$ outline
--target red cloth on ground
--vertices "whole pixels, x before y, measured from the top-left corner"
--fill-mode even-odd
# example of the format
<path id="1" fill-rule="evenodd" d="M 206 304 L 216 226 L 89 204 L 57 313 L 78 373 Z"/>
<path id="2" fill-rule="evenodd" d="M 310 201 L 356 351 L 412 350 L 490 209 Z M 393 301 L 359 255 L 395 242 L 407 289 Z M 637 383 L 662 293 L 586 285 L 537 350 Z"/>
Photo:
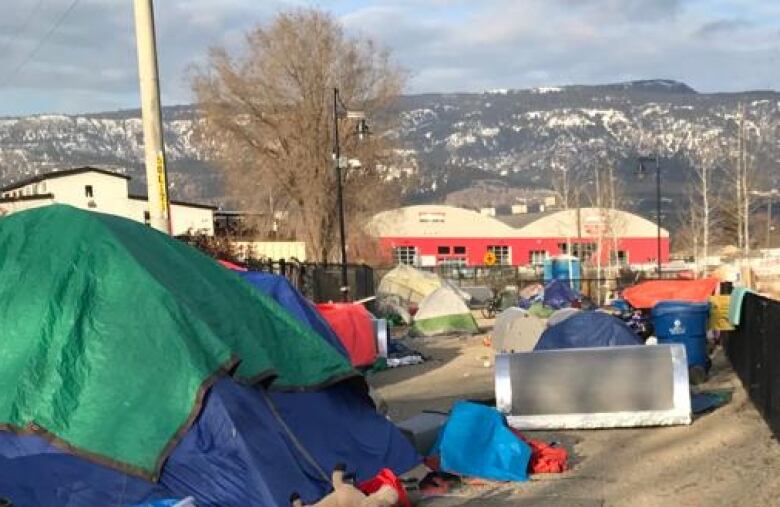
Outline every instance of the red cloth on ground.
<path id="1" fill-rule="evenodd" d="M 373 318 L 363 305 L 346 303 L 329 303 L 325 304 L 317 304 L 316 308 L 334 331 L 341 341 L 348 353 L 353 366 L 360 367 L 371 366 L 377 358 L 377 349 Z"/>
<path id="2" fill-rule="evenodd" d="M 412 507 L 404 487 L 399 478 L 389 469 L 386 468 L 381 470 L 377 476 L 360 484 L 357 488 L 367 495 L 369 495 L 379 490 L 382 486 L 386 485 L 390 486 L 397 491 L 399 499 L 398 503 L 396 505 L 403 507 Z"/>
<path id="3" fill-rule="evenodd" d="M 709 302 L 709 296 L 714 294 L 719 284 L 719 280 L 715 277 L 697 280 L 657 280 L 644 282 L 629 288 L 623 291 L 623 298 L 629 302 L 634 308 L 649 309 L 655 306 L 659 301 L 670 300 L 692 302 Z"/>
<path id="4" fill-rule="evenodd" d="M 519 430 L 512 429 L 512 431 L 517 437 L 525 442 L 531 447 L 532 455 L 529 464 L 529 473 L 533 474 L 540 473 L 561 473 L 567 470 L 568 466 L 568 452 L 564 448 L 552 446 L 543 441 L 527 439 Z"/>

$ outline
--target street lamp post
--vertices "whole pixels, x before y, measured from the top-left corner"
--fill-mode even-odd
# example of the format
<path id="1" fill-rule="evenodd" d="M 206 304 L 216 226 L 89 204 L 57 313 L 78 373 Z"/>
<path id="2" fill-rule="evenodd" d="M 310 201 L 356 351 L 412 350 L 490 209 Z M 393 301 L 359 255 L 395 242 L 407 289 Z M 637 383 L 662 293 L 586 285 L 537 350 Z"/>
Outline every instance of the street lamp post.
<path id="1" fill-rule="evenodd" d="M 647 162 L 655 162 L 656 180 L 656 214 L 657 236 L 657 268 L 658 278 L 661 278 L 662 272 L 661 220 L 661 183 L 660 160 L 657 154 L 655 156 L 649 157 L 638 157 L 638 173 L 642 178 L 646 173 L 646 169 L 644 164 Z"/>
<path id="2" fill-rule="evenodd" d="M 333 117 L 334 139 L 333 154 L 335 165 L 337 184 L 337 203 L 339 223 L 341 258 L 341 285 L 340 290 L 343 302 L 349 301 L 349 290 L 347 256 L 345 220 L 343 194 L 342 169 L 339 134 L 339 119 L 357 119 L 356 132 L 361 141 L 368 131 L 364 112 L 360 111 L 348 110 L 340 100 L 338 88 L 333 88 Z"/>

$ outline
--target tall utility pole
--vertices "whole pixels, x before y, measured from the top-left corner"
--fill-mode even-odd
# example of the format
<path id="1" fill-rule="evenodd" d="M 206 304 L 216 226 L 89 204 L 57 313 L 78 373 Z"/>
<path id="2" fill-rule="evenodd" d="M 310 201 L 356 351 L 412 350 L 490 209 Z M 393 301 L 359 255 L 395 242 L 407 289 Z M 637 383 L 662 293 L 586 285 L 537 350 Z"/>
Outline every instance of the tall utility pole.
<path id="1" fill-rule="evenodd" d="M 153 0 L 134 0 L 135 23 L 141 98 L 146 173 L 147 179 L 149 216 L 151 227 L 171 235 L 170 211 L 168 193 L 166 163 L 163 136 L 158 66 L 153 6 Z"/>
<path id="2" fill-rule="evenodd" d="M 341 292 L 343 301 L 349 301 L 349 292 L 348 273 L 345 224 L 343 196 L 341 157 L 339 139 L 339 92 L 337 87 L 333 89 L 334 143 L 333 155 L 335 162 L 335 166 L 337 182 L 337 202 L 339 226 L 340 238 L 341 260 Z"/>

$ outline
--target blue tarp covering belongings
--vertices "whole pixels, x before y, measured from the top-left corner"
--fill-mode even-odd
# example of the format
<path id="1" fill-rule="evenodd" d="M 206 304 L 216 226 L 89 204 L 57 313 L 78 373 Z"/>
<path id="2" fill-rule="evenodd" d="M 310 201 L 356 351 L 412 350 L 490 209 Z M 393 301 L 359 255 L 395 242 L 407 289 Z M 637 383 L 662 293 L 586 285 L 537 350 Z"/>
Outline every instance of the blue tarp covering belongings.
<path id="1" fill-rule="evenodd" d="M 533 350 L 548 350 L 570 348 L 604 347 L 624 345 L 643 345 L 641 339 L 622 321 L 608 314 L 600 312 L 580 312 L 558 324 L 546 329 Z"/>
<path id="2" fill-rule="evenodd" d="M 556 310 L 570 306 L 579 299 L 577 292 L 572 289 L 567 282 L 559 280 L 552 280 L 545 286 L 543 299 L 543 303 L 547 306 Z"/>
<path id="3" fill-rule="evenodd" d="M 507 425 L 504 416 L 495 409 L 481 404 L 466 402 L 459 402 L 454 405 L 449 419 L 440 434 L 439 439 L 433 450 L 433 454 L 439 454 L 441 471 L 500 481 L 525 481 L 528 477 L 528 468 L 532 452 L 530 447 L 516 436 Z"/>

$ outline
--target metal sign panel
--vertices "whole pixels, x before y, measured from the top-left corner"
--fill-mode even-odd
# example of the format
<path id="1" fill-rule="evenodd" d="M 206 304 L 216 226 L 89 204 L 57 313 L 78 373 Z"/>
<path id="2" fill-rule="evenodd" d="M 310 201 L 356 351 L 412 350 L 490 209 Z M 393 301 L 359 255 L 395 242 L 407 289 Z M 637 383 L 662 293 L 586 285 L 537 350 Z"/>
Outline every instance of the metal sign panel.
<path id="1" fill-rule="evenodd" d="M 665 345 L 572 349 L 500 354 L 496 358 L 496 374 L 495 383 L 497 408 L 507 415 L 508 424 L 520 429 L 574 429 L 688 424 L 692 421 L 685 346 L 678 344 Z"/>

